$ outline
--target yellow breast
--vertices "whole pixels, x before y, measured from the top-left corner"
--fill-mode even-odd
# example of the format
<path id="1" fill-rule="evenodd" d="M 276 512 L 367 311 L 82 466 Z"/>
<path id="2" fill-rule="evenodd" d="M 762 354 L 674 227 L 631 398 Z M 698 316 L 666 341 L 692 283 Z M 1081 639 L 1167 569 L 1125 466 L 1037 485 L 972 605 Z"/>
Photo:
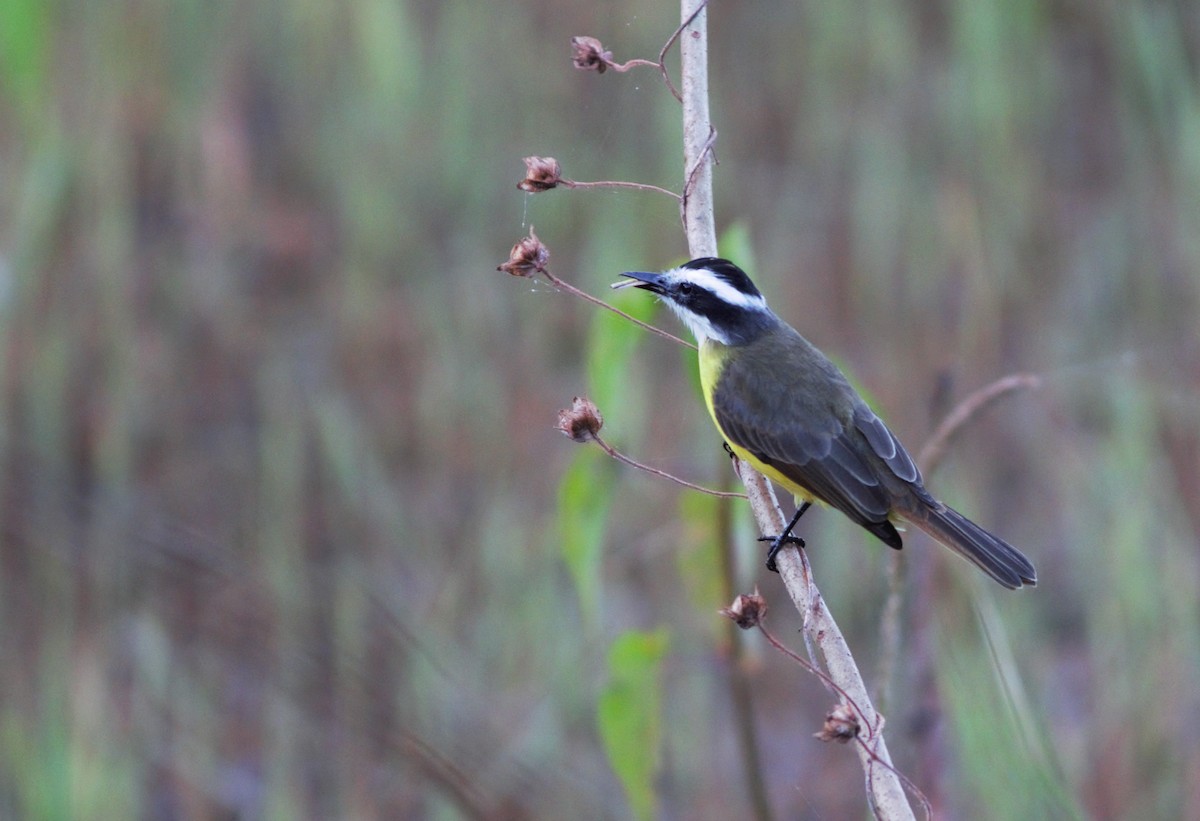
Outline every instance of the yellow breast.
<path id="1" fill-rule="evenodd" d="M 717 423 L 713 405 L 713 400 L 716 384 L 723 369 L 729 348 L 711 340 L 705 340 L 700 347 L 698 356 L 700 380 L 704 397 L 708 411 L 719 431 L 721 426 Z"/>
<path id="2" fill-rule="evenodd" d="M 702 391 L 709 414 L 718 430 L 737 456 L 752 467 L 792 493 L 797 502 L 814 500 L 812 494 L 806 489 L 782 474 L 773 467 L 762 462 L 746 449 L 731 441 L 717 419 L 713 404 L 716 386 L 724 367 L 729 351 L 728 347 L 707 339 L 700 347 L 698 357 L 700 378 Z"/>

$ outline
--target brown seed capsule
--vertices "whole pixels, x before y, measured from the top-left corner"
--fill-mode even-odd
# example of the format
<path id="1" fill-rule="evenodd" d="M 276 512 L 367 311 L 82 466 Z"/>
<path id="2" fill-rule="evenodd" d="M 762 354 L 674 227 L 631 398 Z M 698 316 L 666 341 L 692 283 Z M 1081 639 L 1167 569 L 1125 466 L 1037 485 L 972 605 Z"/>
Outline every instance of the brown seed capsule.
<path id="1" fill-rule="evenodd" d="M 606 50 L 598 39 L 588 36 L 576 36 L 571 39 L 573 64 L 577 69 L 587 71 L 594 71 L 598 73 L 604 73 L 612 62 L 612 53 Z"/>
<path id="2" fill-rule="evenodd" d="M 544 157 L 530 156 L 523 159 L 527 169 L 525 178 L 518 183 L 518 188 L 531 193 L 538 193 L 555 188 L 562 182 L 560 165 L 557 160 L 551 157 Z"/>
<path id="3" fill-rule="evenodd" d="M 563 433 L 574 441 L 580 443 L 587 442 L 598 434 L 603 425 L 603 419 L 596 405 L 584 397 L 574 397 L 571 408 L 560 410 L 556 427 Z"/>
<path id="4" fill-rule="evenodd" d="M 839 703 L 827 715 L 822 730 L 814 734 L 814 737 L 826 742 L 833 741 L 840 743 L 847 743 L 858 736 L 860 729 L 859 721 L 851 708 L 846 703 Z"/>
<path id="5" fill-rule="evenodd" d="M 512 247 L 509 260 L 498 266 L 497 270 L 505 272 L 514 276 L 531 277 L 536 273 L 544 272 L 549 259 L 549 251 L 536 235 L 531 224 L 529 236 L 525 237 Z"/>
<path id="6" fill-rule="evenodd" d="M 741 594 L 737 596 L 731 606 L 727 608 L 722 608 L 719 613 L 733 620 L 737 626 L 743 629 L 749 629 L 758 625 L 764 616 L 767 609 L 766 601 L 760 594 L 756 586 L 754 593 L 750 595 Z"/>

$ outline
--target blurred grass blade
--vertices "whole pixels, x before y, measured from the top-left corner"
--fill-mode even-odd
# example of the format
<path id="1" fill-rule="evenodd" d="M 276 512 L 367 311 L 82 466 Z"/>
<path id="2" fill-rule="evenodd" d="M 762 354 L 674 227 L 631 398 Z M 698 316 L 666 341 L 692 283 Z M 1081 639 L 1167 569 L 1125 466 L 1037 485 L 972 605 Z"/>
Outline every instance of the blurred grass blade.
<path id="1" fill-rule="evenodd" d="M 676 553 L 676 565 L 688 599 L 697 612 L 709 612 L 724 603 L 725 587 L 722 579 L 718 521 L 719 506 L 730 501 L 691 491 L 679 495 L 679 526 L 681 530 Z M 726 631 L 725 620 L 711 619 L 704 623 L 715 643 L 719 642 Z"/>
<path id="2" fill-rule="evenodd" d="M 666 629 L 649 632 L 628 631 L 614 642 L 609 653 L 609 679 L 597 705 L 597 722 L 610 764 L 621 781 L 635 819 L 649 819 L 655 816 L 654 782 L 658 766 L 662 737 L 661 701 L 662 693 L 661 672 L 669 637 Z"/>
<path id="3" fill-rule="evenodd" d="M 939 687 L 953 730 L 955 768 L 966 789 L 988 808 L 990 818 L 1084 818 L 1082 809 L 1045 747 L 1030 737 L 1031 728 L 1053 726 L 1048 718 L 1022 699 L 1014 686 L 1013 671 L 996 667 L 1010 663 L 1003 653 L 996 657 L 997 641 L 1004 637 L 990 635 L 991 642 L 981 643 L 965 633 L 946 638 L 939 653 Z"/>
<path id="4" fill-rule="evenodd" d="M 587 373 L 590 397 L 602 411 L 611 430 L 627 431 L 631 428 L 627 421 L 636 417 L 638 386 L 629 379 L 629 363 L 637 347 L 649 334 L 643 329 L 608 311 L 597 311 L 590 327 L 587 343 Z M 629 290 L 615 292 L 610 299 L 611 303 L 635 318 L 645 322 L 651 322 L 657 310 L 657 301 L 644 291 Z"/>
<path id="5" fill-rule="evenodd" d="M 608 510 L 611 503 L 612 485 L 611 473 L 607 468 L 607 458 L 594 446 L 577 448 L 575 457 L 559 484 L 558 505 L 558 534 L 560 551 L 574 581 L 585 623 L 592 627 L 599 623 L 601 577 L 600 570 Z"/>
<path id="6" fill-rule="evenodd" d="M 758 271 L 748 224 L 742 220 L 730 225 L 718 240 L 718 252 L 722 257 L 732 260 L 754 277 Z"/>
<path id="7" fill-rule="evenodd" d="M 52 4 L 39 0 L 6 0 L 0 6 L 0 88 L 7 88 L 22 114 L 29 116 L 31 124 L 40 117 L 45 106 L 47 86 L 47 70 L 49 51 Z"/>

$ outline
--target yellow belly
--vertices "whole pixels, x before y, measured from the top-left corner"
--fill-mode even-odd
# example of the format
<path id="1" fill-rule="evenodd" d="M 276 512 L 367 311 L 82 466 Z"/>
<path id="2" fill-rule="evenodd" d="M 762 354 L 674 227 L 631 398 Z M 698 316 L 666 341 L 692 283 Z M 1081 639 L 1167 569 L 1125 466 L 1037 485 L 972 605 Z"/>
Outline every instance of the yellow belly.
<path id="1" fill-rule="evenodd" d="M 785 476 L 772 466 L 765 464 L 744 448 L 732 442 L 720 425 L 714 412 L 713 401 L 716 383 L 722 371 L 728 351 L 727 347 L 706 339 L 700 348 L 698 357 L 700 378 L 702 391 L 709 414 L 718 430 L 738 458 L 747 463 L 793 495 L 797 503 L 819 501 L 805 488 Z"/>

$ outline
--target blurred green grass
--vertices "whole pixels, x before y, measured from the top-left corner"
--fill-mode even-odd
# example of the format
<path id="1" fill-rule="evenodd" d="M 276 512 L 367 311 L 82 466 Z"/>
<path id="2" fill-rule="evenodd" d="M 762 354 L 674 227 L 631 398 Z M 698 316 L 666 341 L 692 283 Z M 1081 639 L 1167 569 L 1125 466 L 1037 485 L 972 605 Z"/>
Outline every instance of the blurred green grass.
<path id="1" fill-rule="evenodd" d="M 493 12 L 463 1 L 10 3 L 0 6 L 0 762 L 0 816 L 38 818 L 626 817 L 630 811 L 595 724 L 611 643 L 629 630 L 668 632 L 657 804 L 664 815 L 721 819 L 746 812 L 716 607 L 699 563 L 683 560 L 708 514 L 670 486 L 578 453 L 553 430 L 554 413 L 577 393 L 609 392 L 607 437 L 641 459 L 716 486 L 730 477 L 679 353 L 648 337 L 603 385 L 588 383 L 603 350 L 592 311 L 542 286 L 493 271 L 530 221 L 551 248 L 553 270 L 598 294 L 622 269 L 662 267 L 686 252 L 671 201 L 629 192 L 517 193 L 522 155 L 556 155 L 570 177 L 680 184 L 678 109 L 651 72 L 581 76 L 569 67 L 569 36 L 595 34 L 621 59 L 654 55 L 675 24 L 676 8 L 521 2 Z M 1200 19 L 1186 3 L 870 2 L 712 8 L 719 223 L 749 225 L 756 277 L 778 311 L 853 371 L 912 450 L 953 398 L 1013 370 L 1042 373 L 1046 388 L 998 405 L 970 427 L 932 489 L 1029 552 L 1040 569 L 1036 591 L 1005 597 L 915 539 L 902 556 L 911 588 L 888 728 L 894 758 L 950 817 L 1200 817 L 1200 334 Z M 818 684 L 748 640 L 769 791 L 780 817 L 842 817 L 863 812 L 860 769 L 850 754 L 809 741 L 830 701 Z M 819 513 L 804 521 L 815 569 L 866 671 L 876 666 L 885 554 L 839 517 Z M 610 499 L 589 605 L 562 560 L 559 483 L 580 460 L 595 461 Z M 762 584 L 777 634 L 798 627 L 739 513 L 741 585 Z"/>

